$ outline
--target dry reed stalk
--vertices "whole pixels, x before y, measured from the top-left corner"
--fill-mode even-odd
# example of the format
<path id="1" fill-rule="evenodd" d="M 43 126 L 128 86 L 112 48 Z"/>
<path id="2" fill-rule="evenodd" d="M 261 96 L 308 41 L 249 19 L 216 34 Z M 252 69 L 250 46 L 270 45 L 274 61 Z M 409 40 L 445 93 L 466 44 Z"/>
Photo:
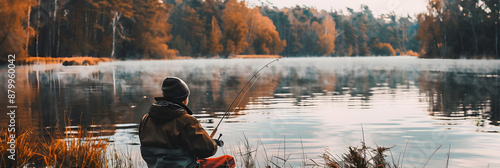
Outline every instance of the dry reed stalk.
<path id="1" fill-rule="evenodd" d="M 38 150 L 39 142 L 37 137 L 33 136 L 33 129 L 26 129 L 23 133 L 15 137 L 15 160 L 14 162 L 6 157 L 12 154 L 6 150 L 11 149 L 7 141 L 11 135 L 10 133 L 4 131 L 4 139 L 0 138 L 0 153 L 1 157 L 0 164 L 3 167 L 11 167 L 20 166 L 35 162 L 37 159 L 37 155 L 36 151 Z"/>
<path id="2" fill-rule="evenodd" d="M 72 135 L 68 134 L 68 129 L 66 129 L 66 133 L 64 135 L 60 132 L 55 134 L 55 136 L 63 136 L 60 138 L 54 138 L 54 135 L 51 135 L 50 142 L 42 143 L 40 153 L 46 166 L 59 167 L 107 167 L 106 162 L 107 163 L 105 155 L 106 149 L 108 144 L 106 140 L 102 139 L 97 139 L 91 134 L 86 134 L 86 130 L 79 126 L 78 131 L 76 135 Z"/>

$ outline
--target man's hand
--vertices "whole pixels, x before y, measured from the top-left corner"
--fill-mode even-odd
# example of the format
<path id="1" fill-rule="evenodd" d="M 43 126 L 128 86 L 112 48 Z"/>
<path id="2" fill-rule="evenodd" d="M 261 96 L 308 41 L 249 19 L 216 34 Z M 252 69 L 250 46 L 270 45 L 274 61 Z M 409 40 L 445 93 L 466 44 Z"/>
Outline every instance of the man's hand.
<path id="1" fill-rule="evenodd" d="M 223 147 L 224 146 L 224 142 L 222 140 L 214 139 L 212 140 L 218 145 L 216 146 Z"/>

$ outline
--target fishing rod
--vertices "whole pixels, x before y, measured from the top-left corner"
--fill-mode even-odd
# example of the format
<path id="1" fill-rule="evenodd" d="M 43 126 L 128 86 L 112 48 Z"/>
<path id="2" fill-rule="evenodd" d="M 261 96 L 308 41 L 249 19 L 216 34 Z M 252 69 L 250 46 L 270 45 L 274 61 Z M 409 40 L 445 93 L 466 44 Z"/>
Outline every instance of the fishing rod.
<path id="1" fill-rule="evenodd" d="M 220 120 L 217 125 L 212 132 L 210 136 L 212 139 L 216 133 L 218 128 L 220 125 L 222 121 L 229 113 L 229 111 L 237 99 L 240 95 L 245 89 L 248 84 L 254 79 L 255 79 L 250 86 L 243 95 L 240 100 L 238 104 L 238 106 L 240 102 L 241 104 L 241 100 L 246 94 L 253 86 L 253 84 L 257 81 L 258 77 L 257 75 L 263 70 L 267 68 L 268 68 L 269 65 L 275 62 L 277 62 L 282 58 L 277 58 L 268 63 L 261 68 L 247 81 L 243 87 L 236 96 L 231 103 Z M 234 110 L 233 111 L 234 113 Z M 220 136 L 219 137 L 220 139 Z"/>

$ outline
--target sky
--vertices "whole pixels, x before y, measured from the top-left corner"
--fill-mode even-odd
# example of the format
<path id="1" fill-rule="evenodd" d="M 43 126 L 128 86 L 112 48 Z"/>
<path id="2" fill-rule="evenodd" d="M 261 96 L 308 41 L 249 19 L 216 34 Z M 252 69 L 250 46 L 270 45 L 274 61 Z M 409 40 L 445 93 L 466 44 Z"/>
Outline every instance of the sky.
<path id="1" fill-rule="evenodd" d="M 291 7 L 297 5 L 301 6 L 303 5 L 311 7 L 315 7 L 317 9 L 330 11 L 331 9 L 336 10 L 341 10 L 345 13 L 347 13 L 346 7 L 352 8 L 356 11 L 360 11 L 361 4 L 367 5 L 376 17 L 382 14 L 387 14 L 394 10 L 396 15 L 403 16 L 409 15 L 413 17 L 416 14 L 426 11 L 426 4 L 427 0 L 245 0 L 250 5 L 259 5 L 263 2 L 268 2 L 273 4 L 269 6 L 277 6 L 278 8 Z"/>

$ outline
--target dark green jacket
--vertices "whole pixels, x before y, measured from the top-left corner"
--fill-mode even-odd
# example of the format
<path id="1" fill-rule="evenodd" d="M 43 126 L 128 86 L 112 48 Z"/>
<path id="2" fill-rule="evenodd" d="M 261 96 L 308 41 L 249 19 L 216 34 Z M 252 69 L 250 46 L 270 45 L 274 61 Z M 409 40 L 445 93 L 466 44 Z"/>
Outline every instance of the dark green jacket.
<path id="1" fill-rule="evenodd" d="M 216 144 L 202 127 L 199 123 L 197 119 L 187 113 L 183 106 L 164 100 L 157 100 L 150 108 L 149 113 L 145 115 L 141 121 L 139 128 L 139 134 L 141 145 L 141 155 L 148 165 L 148 167 L 197 167 L 197 159 L 206 158 L 214 155 L 217 150 Z"/>

